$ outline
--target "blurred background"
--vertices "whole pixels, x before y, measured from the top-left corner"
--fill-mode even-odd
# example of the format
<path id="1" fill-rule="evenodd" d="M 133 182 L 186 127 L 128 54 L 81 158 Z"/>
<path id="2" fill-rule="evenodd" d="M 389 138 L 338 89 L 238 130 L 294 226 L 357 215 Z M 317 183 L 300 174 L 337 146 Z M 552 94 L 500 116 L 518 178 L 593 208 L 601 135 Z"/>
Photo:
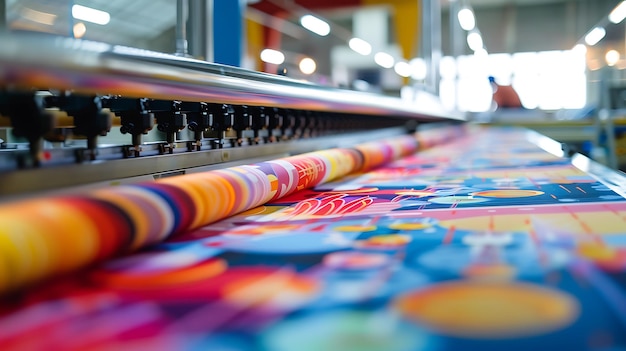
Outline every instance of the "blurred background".
<path id="1" fill-rule="evenodd" d="M 470 120 L 488 123 L 523 124 L 571 145 L 575 149 L 617 169 L 626 163 L 626 141 L 620 124 L 626 103 L 626 31 L 623 20 L 626 15 L 626 6 L 615 0 L 199 0 L 76 0 L 2 0 L 4 27 L 11 31 L 35 31 L 194 57 L 213 62 L 310 81 L 318 84 L 402 97 L 421 106 L 465 113 Z M 494 104 L 494 88 L 488 77 L 501 86 L 511 86 L 519 96 L 521 107 L 503 110 Z"/>

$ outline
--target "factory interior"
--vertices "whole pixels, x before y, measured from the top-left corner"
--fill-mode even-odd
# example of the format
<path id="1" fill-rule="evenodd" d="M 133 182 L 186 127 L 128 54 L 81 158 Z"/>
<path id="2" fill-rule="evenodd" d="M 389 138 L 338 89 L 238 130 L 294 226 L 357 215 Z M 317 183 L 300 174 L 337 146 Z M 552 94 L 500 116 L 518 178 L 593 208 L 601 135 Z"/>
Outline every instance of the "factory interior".
<path id="1" fill-rule="evenodd" d="M 427 102 L 415 103 L 423 109 L 436 109 L 472 121 L 529 127 L 557 140 L 614 169 L 623 169 L 626 164 L 626 141 L 622 136 L 622 112 L 625 104 L 622 89 L 624 85 L 623 24 L 608 16 L 619 2 L 608 0 L 585 1 L 581 0 L 490 0 L 426 1 L 392 0 L 350 1 L 245 1 L 241 4 L 220 5 L 209 11 L 205 5 L 193 1 L 181 8 L 173 1 L 136 1 L 130 4 L 120 1 L 95 1 L 85 3 L 95 9 L 103 7 L 108 15 L 106 25 L 75 18 L 68 1 L 4 0 L 5 27 L 12 32 L 39 32 L 191 57 L 254 71 L 278 74 L 324 86 L 361 90 L 402 98 L 409 103 L 421 97 Z M 486 77 L 492 76 L 499 85 L 511 85 L 519 95 L 521 106 L 518 110 L 497 111 L 492 99 L 493 88 Z M 299 21 L 309 12 L 317 15 L 328 28 L 328 33 L 321 35 L 306 29 Z M 14 141 L 9 130 L 1 130 L 1 137 L 7 144 Z M 210 26 L 205 17 L 217 13 Z M 603 32 L 592 32 L 596 27 Z"/>
<path id="2" fill-rule="evenodd" d="M 626 0 L 0 0 L 0 350 L 206 350 L 273 351 L 626 350 Z"/>

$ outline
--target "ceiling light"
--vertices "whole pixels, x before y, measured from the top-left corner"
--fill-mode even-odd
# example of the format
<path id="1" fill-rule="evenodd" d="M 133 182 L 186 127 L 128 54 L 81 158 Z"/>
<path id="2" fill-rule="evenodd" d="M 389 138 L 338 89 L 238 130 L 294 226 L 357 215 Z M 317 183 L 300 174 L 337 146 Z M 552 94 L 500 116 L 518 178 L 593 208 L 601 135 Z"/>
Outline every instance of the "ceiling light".
<path id="1" fill-rule="evenodd" d="M 613 66 L 619 61 L 620 57 L 620 53 L 616 50 L 609 50 L 605 55 L 605 59 L 606 61 L 609 66 Z"/>
<path id="2" fill-rule="evenodd" d="M 623 21 L 626 16 L 626 1 L 622 1 L 619 5 L 612 10 L 608 17 L 611 22 L 615 24 L 617 24 Z"/>
<path id="3" fill-rule="evenodd" d="M 591 46 L 592 46 L 598 43 L 606 34 L 606 30 L 602 27 L 595 27 L 586 35 L 584 39 L 587 44 Z"/>
<path id="4" fill-rule="evenodd" d="M 261 51 L 260 56 L 261 60 L 267 63 L 274 64 L 278 65 L 283 63 L 285 61 L 285 57 L 283 53 L 279 51 L 271 49 L 265 49 Z"/>
<path id="5" fill-rule="evenodd" d="M 473 30 L 475 27 L 475 18 L 474 14 L 472 10 L 468 8 L 463 8 L 458 12 L 457 16 L 460 24 L 462 28 L 463 29 L 467 31 Z"/>
<path id="6" fill-rule="evenodd" d="M 110 20 L 110 14 L 107 12 L 79 5 L 72 5 L 72 14 L 73 18 L 97 24 L 104 25 L 108 24 Z"/>
<path id="7" fill-rule="evenodd" d="M 474 51 L 476 51 L 483 48 L 483 41 L 481 36 L 479 32 L 473 31 L 474 32 L 470 32 L 467 36 L 467 42 L 469 47 Z"/>
<path id="8" fill-rule="evenodd" d="M 389 68 L 393 67 L 395 62 L 394 58 L 390 54 L 383 52 L 377 52 L 374 57 L 375 63 L 379 65 L 384 68 Z"/>
<path id="9" fill-rule="evenodd" d="M 302 26 L 310 31 L 315 33 L 321 36 L 327 36 L 330 32 L 330 25 L 326 22 L 314 16 L 310 15 L 306 15 L 300 18 L 300 22 Z"/>
<path id="10" fill-rule="evenodd" d="M 349 47 L 354 51 L 362 55 L 368 55 L 370 54 L 372 50 L 372 46 L 366 41 L 362 39 L 356 37 L 349 40 Z"/>
<path id="11" fill-rule="evenodd" d="M 396 63 L 394 67 L 394 71 L 399 75 L 403 77 L 410 77 L 412 73 L 412 68 L 410 64 L 404 61 L 401 61 Z"/>
<path id="12" fill-rule="evenodd" d="M 311 58 L 305 57 L 307 58 L 304 58 L 300 61 L 299 66 L 300 69 L 303 74 L 309 75 L 315 72 L 316 68 L 316 62 Z"/>
<path id="13" fill-rule="evenodd" d="M 77 22 L 73 27 L 73 32 L 74 38 L 81 38 L 85 35 L 86 31 L 86 27 L 84 23 L 82 22 Z"/>
<path id="14" fill-rule="evenodd" d="M 423 58 L 418 57 L 411 60 L 409 63 L 411 65 L 412 71 L 411 78 L 415 80 L 422 80 L 426 78 L 428 69 L 426 62 Z"/>

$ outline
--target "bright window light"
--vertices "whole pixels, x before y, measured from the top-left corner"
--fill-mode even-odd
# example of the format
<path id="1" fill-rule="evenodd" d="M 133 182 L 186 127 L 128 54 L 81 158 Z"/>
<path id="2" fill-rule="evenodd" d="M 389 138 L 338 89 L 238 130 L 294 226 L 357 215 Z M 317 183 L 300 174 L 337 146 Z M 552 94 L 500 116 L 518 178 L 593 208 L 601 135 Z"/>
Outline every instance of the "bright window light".
<path id="1" fill-rule="evenodd" d="M 279 65 L 277 64 L 281 64 L 285 61 L 285 57 L 283 53 L 279 51 L 271 49 L 264 49 L 263 51 L 262 49 L 260 56 L 261 60 L 267 63 L 274 64 Z"/>
<path id="2" fill-rule="evenodd" d="M 490 54 L 486 53 L 484 54 L 487 59 L 487 64 L 489 75 L 494 77 L 497 82 L 502 85 L 511 85 L 511 78 L 513 71 L 513 57 L 509 54 Z"/>
<path id="3" fill-rule="evenodd" d="M 310 15 L 306 15 L 300 18 L 300 22 L 302 26 L 310 31 L 315 33 L 321 36 L 327 36 L 330 32 L 330 25 L 326 22 L 314 16 Z"/>
<path id="4" fill-rule="evenodd" d="M 109 23 L 110 19 L 110 14 L 107 12 L 80 5 L 72 5 L 72 14 L 73 18 L 101 25 L 105 25 Z"/>
<path id="5" fill-rule="evenodd" d="M 608 17 L 611 22 L 615 24 L 617 24 L 623 21 L 626 16 L 626 1 L 623 1 L 616 7 L 612 10 Z"/>
<path id="6" fill-rule="evenodd" d="M 492 90 L 486 78 L 490 75 L 495 75 L 497 80 L 506 84 L 510 83 L 519 94 L 523 106 L 528 109 L 538 108 L 547 110 L 566 109 L 579 109 L 585 107 L 587 103 L 587 83 L 586 70 L 580 67 L 585 61 L 585 51 L 579 48 L 572 50 L 516 53 L 512 55 L 506 54 L 490 54 L 487 60 L 477 59 L 475 55 L 466 55 L 448 59 L 456 62 L 457 70 L 442 75 L 440 90 L 440 96 L 447 106 L 463 111 L 471 111 L 478 112 L 487 111 L 491 108 Z M 445 65 L 454 66 L 453 61 Z M 482 62 L 488 63 L 483 66 Z M 620 60 L 616 65 L 620 65 Z"/>
<path id="7" fill-rule="evenodd" d="M 481 79 L 480 81 L 470 78 L 459 78 L 457 84 L 458 93 L 456 96 L 459 109 L 464 111 L 479 112 L 486 111 L 490 109 L 493 90 L 487 79 Z"/>
<path id="8" fill-rule="evenodd" d="M 595 27 L 586 35 L 584 39 L 587 44 L 591 46 L 592 46 L 598 43 L 599 41 L 603 39 L 606 34 L 606 30 L 602 27 Z"/>
<path id="9" fill-rule="evenodd" d="M 311 58 L 306 57 L 302 59 L 299 63 L 299 67 L 302 73 L 308 75 L 309 75 L 315 72 L 316 68 L 316 62 Z"/>
<path id="10" fill-rule="evenodd" d="M 467 42 L 469 47 L 474 51 L 476 51 L 483 48 L 483 41 L 481 35 L 477 32 L 473 31 L 475 32 L 470 32 L 467 36 Z"/>
<path id="11" fill-rule="evenodd" d="M 412 67 L 412 72 L 411 77 L 416 80 L 422 80 L 426 78 L 428 69 L 425 60 L 422 58 L 415 58 L 410 61 L 411 69 Z"/>
<path id="12" fill-rule="evenodd" d="M 412 68 L 410 64 L 404 61 L 401 61 L 396 63 L 394 67 L 394 71 L 399 75 L 403 77 L 407 77 L 411 76 L 412 72 Z"/>
<path id="13" fill-rule="evenodd" d="M 439 84 L 440 97 L 442 105 L 447 109 L 451 111 L 457 109 L 456 94 L 456 84 L 455 80 L 451 79 L 444 79 L 442 78 Z"/>
<path id="14" fill-rule="evenodd" d="M 445 56 L 441 58 L 439 66 L 440 74 L 442 79 L 455 79 L 457 72 L 457 64 L 455 58 L 450 56 Z M 425 68 L 425 63 L 424 66 Z"/>
<path id="15" fill-rule="evenodd" d="M 356 37 L 349 40 L 349 47 L 354 51 L 360 54 L 365 56 L 370 54 L 372 50 L 372 46 L 366 41 L 362 39 Z"/>
<path id="16" fill-rule="evenodd" d="M 394 58 L 390 54 L 383 52 L 377 52 L 374 57 L 375 63 L 379 65 L 384 68 L 389 68 L 393 67 L 395 62 Z"/>
<path id="17" fill-rule="evenodd" d="M 584 73 L 586 69 L 587 65 L 586 54 L 586 45 L 579 44 L 569 51 L 565 51 L 563 62 L 564 69 L 570 70 L 570 74 L 579 73 Z"/>
<path id="18" fill-rule="evenodd" d="M 475 19 L 474 14 L 472 10 L 468 8 L 463 8 L 457 13 L 458 18 L 461 28 L 467 31 L 473 30 L 475 27 Z"/>
<path id="19" fill-rule="evenodd" d="M 573 52 L 583 54 L 581 55 L 585 55 L 587 51 L 587 49 L 585 45 L 583 44 L 576 44 L 572 50 Z"/>
<path id="20" fill-rule="evenodd" d="M 480 48 L 473 52 L 476 57 L 483 58 L 487 58 L 489 55 L 488 51 L 485 48 L 481 47 Z"/>

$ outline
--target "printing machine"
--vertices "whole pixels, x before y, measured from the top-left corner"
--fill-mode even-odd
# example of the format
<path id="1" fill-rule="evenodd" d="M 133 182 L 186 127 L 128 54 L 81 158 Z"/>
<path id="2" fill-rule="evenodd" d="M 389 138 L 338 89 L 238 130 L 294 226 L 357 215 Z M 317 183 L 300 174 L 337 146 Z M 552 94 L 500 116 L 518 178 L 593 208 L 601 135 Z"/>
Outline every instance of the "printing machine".
<path id="1" fill-rule="evenodd" d="M 415 138 L 403 136 L 423 124 L 456 123 L 462 119 L 403 103 L 400 99 L 331 88 L 170 55 L 65 38 L 13 35 L 0 38 L 0 112 L 4 123 L 0 160 L 0 343 L 4 349 L 176 349 L 295 350 L 306 344 L 309 350 L 378 350 L 555 349 L 618 349 L 626 343 L 624 300 L 626 177 L 579 155 L 565 159 L 559 142 L 521 129 L 471 126 L 418 133 L 417 142 L 434 146 L 418 155 L 349 179 L 337 179 L 351 171 L 360 171 L 416 150 Z M 130 185 L 104 186 L 216 169 L 220 170 Z M 263 160 L 332 147 L 343 149 L 269 161 Z M 360 143 L 384 137 L 379 143 Z"/>
<path id="2" fill-rule="evenodd" d="M 418 123 L 463 119 L 457 116 L 428 112 L 398 98 L 315 85 L 307 82 L 183 57 L 121 46 L 38 34 L 13 33 L 0 38 L 0 165 L 0 196 L 14 195 L 62 189 L 66 187 L 131 179 L 155 178 L 198 171 L 233 163 L 300 153 L 322 148 L 337 147 L 414 130 Z"/>

